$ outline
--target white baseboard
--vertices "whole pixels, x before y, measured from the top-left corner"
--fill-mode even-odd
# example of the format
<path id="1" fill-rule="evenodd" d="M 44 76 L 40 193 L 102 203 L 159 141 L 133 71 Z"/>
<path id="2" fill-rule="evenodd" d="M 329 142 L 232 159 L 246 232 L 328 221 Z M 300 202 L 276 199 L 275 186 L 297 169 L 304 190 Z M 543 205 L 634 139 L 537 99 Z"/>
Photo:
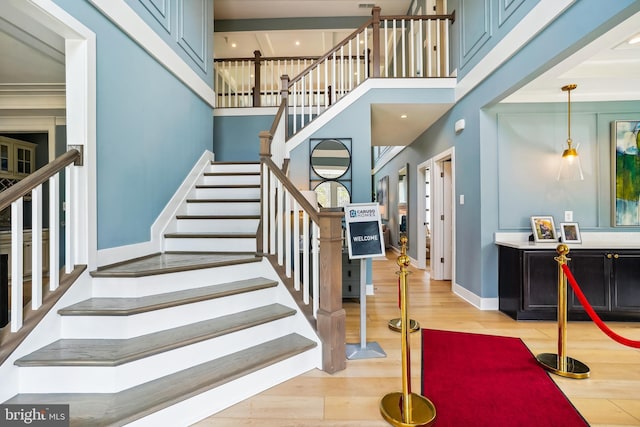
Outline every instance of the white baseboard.
<path id="1" fill-rule="evenodd" d="M 484 311 L 498 310 L 499 306 L 499 298 L 484 298 L 480 297 L 467 289 L 457 284 L 454 284 L 452 289 L 455 294 L 471 304 L 477 308 Z"/>
<path id="2" fill-rule="evenodd" d="M 174 194 L 151 227 L 151 236 L 152 242 L 158 238 L 158 246 L 161 251 L 164 250 L 163 237 L 164 233 L 174 231 L 170 227 L 175 224 L 175 216 L 179 213 L 178 210 L 184 206 L 184 202 L 202 174 L 215 158 L 214 153 L 208 150 L 203 153 Z"/>

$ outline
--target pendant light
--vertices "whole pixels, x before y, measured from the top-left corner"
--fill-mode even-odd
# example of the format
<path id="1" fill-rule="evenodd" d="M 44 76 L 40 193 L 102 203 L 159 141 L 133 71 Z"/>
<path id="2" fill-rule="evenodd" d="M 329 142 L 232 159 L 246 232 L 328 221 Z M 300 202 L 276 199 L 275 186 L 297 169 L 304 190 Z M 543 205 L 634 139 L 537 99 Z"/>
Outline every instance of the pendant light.
<path id="1" fill-rule="evenodd" d="M 563 151 L 561 163 L 557 178 L 559 180 L 584 180 L 584 176 L 582 170 L 578 154 L 577 149 L 572 146 L 573 142 L 571 138 L 571 91 L 573 90 L 578 86 L 575 84 L 571 84 L 561 87 L 562 91 L 566 91 L 568 95 L 568 129 L 567 148 Z"/>

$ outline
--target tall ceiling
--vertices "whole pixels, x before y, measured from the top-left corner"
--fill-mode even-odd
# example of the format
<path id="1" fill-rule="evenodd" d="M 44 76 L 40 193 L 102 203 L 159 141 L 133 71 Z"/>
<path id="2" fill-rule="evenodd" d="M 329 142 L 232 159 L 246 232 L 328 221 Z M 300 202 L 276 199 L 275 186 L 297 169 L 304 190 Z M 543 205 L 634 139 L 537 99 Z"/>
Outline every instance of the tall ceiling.
<path id="1" fill-rule="evenodd" d="M 633 16 L 567 59 L 508 96 L 503 102 L 566 102 L 566 94 L 559 89 L 570 82 L 579 86 L 572 94 L 572 101 L 621 100 L 640 100 L 640 43 L 631 46 L 625 42 L 635 35 L 640 35 L 640 13 Z M 64 41 L 28 23 L 24 17 L 12 16 L 4 6 L 0 12 L 0 53 L 3 59 L 0 63 L 0 91 L 4 92 L 17 85 L 24 87 L 47 87 L 64 84 Z M 254 50 L 261 50 L 264 56 L 319 56 L 351 32 L 354 28 L 336 28 L 328 30 L 265 31 L 236 33 L 215 33 L 215 57 L 235 56 L 251 57 Z M 214 0 L 215 20 L 267 19 L 272 18 L 316 18 L 325 20 L 327 16 L 346 17 L 370 17 L 373 0 Z M 407 13 L 412 0 L 378 0 L 374 3 L 382 7 L 382 15 L 402 15 Z M 381 120 L 388 115 L 384 106 L 373 106 L 376 120 Z M 232 42 L 242 49 L 231 50 Z M 414 116 L 424 118 L 424 110 Z M 420 106 L 405 105 L 408 110 Z"/>

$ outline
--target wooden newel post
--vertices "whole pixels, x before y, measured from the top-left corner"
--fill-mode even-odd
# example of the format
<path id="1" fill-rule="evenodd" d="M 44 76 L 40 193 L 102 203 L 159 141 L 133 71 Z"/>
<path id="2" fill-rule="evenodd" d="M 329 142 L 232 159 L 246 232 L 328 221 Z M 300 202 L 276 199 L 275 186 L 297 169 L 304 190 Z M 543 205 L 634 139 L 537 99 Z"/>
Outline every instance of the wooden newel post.
<path id="1" fill-rule="evenodd" d="M 259 133 L 260 145 L 260 157 L 272 157 L 271 150 L 271 146 L 272 136 L 269 131 L 262 131 Z"/>
<path id="2" fill-rule="evenodd" d="M 285 74 L 281 76 L 281 88 L 280 92 L 281 96 L 281 101 L 285 103 L 285 107 L 284 112 L 285 116 L 284 119 L 284 123 L 285 135 L 288 136 L 289 122 L 288 108 L 289 106 L 288 102 L 289 88 L 289 83 L 290 79 L 288 75 Z"/>
<path id="3" fill-rule="evenodd" d="M 260 72 L 261 68 L 261 52 L 257 49 L 254 53 L 254 79 L 253 102 L 253 107 L 261 107 L 260 93 L 261 81 L 261 76 Z"/>
<path id="4" fill-rule="evenodd" d="M 263 165 L 263 160 L 266 158 L 271 158 L 271 146 L 272 136 L 269 131 L 262 131 L 259 133 L 260 145 L 260 158 L 261 162 L 260 167 L 261 191 L 260 204 L 260 214 L 261 218 L 256 236 L 256 252 L 259 256 L 265 253 L 263 234 L 263 227 L 268 227 L 265 223 L 266 219 L 263 215 L 264 211 L 264 203 L 267 203 L 265 196 L 265 189 L 268 188 L 268 176 L 265 176 Z"/>
<path id="5" fill-rule="evenodd" d="M 317 329 L 323 344 L 323 371 L 333 373 L 346 369 L 346 313 L 342 306 L 342 219 L 344 215 L 341 208 L 322 208 L 319 213 L 320 241 L 320 258 L 319 262 L 320 270 L 320 298 L 317 316 Z"/>
<path id="6" fill-rule="evenodd" d="M 373 38 L 372 42 L 373 46 L 373 72 L 372 77 L 380 77 L 380 13 L 381 9 L 378 5 L 372 9 L 372 34 Z"/>

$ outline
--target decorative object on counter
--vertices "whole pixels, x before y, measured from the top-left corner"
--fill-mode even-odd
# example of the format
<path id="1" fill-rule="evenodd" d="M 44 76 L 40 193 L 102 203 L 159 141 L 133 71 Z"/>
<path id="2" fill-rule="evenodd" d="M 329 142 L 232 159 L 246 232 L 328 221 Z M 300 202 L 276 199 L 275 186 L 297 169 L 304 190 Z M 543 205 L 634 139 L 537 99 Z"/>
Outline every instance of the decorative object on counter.
<path id="1" fill-rule="evenodd" d="M 552 216 L 531 216 L 531 225 L 533 233 L 534 238 L 534 242 L 557 242 L 557 236 L 553 218 Z"/>
<path id="2" fill-rule="evenodd" d="M 567 116 L 568 126 L 567 148 L 563 151 L 561 164 L 557 176 L 557 180 L 569 180 L 573 181 L 584 180 L 584 177 L 579 158 L 577 148 L 572 147 L 573 142 L 571 138 L 571 90 L 575 89 L 578 85 L 574 84 L 569 84 L 561 88 L 562 91 L 566 91 L 568 96 L 568 114 Z"/>
<path id="3" fill-rule="evenodd" d="M 613 202 L 613 226 L 640 226 L 639 200 L 640 196 L 640 121 L 613 121 L 612 126 L 612 193 L 615 198 Z"/>
<path id="4" fill-rule="evenodd" d="M 561 237 L 562 243 L 582 243 L 579 227 L 577 222 L 564 222 L 560 223 Z"/>

